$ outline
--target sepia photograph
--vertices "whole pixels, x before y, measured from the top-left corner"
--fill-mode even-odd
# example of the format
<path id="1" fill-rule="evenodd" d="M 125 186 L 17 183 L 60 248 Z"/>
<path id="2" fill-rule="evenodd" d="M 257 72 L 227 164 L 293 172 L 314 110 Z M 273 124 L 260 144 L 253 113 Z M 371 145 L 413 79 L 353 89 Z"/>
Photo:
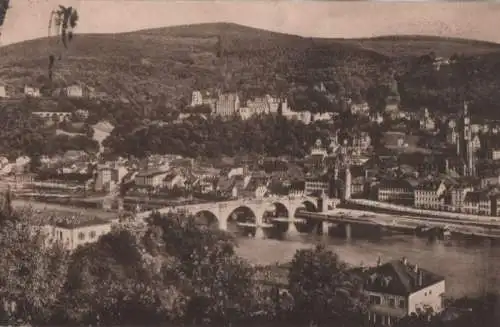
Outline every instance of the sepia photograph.
<path id="1" fill-rule="evenodd" d="M 290 1 L 63 0 L 0 0 L 0 327 L 148 326 L 173 327 L 500 327 L 500 1 Z"/>

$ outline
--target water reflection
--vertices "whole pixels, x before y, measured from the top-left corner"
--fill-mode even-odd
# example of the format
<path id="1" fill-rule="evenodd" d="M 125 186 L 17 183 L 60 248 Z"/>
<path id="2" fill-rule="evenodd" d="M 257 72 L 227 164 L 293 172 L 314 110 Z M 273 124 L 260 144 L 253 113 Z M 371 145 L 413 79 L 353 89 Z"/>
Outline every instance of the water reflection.
<path id="1" fill-rule="evenodd" d="M 475 295 L 486 290 L 500 292 L 500 242 L 483 239 L 458 239 L 436 240 L 408 235 L 379 236 L 370 238 L 359 238 L 354 237 L 348 240 L 338 237 L 332 237 L 309 234 L 301 234 L 279 240 L 275 239 L 259 240 L 241 238 L 238 253 L 254 263 L 263 264 L 289 261 L 298 249 L 310 247 L 318 243 L 324 243 L 332 250 L 338 253 L 341 258 L 352 265 L 374 265 L 379 255 L 385 261 L 407 257 L 409 261 L 418 263 L 422 267 L 445 276 L 447 281 L 447 294 L 452 296 Z"/>

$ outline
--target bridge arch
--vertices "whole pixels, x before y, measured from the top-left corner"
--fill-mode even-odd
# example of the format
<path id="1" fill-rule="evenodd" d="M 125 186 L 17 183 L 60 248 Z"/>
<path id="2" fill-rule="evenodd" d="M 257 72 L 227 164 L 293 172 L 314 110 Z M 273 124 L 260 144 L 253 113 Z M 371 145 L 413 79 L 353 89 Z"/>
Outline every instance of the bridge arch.
<path id="1" fill-rule="evenodd" d="M 225 225 L 227 230 L 237 234 L 242 234 L 247 236 L 251 236 L 255 235 L 255 227 L 252 225 L 257 225 L 262 219 L 262 217 L 259 217 L 255 209 L 248 205 L 242 204 L 231 208 L 227 208 L 229 213 L 221 213 L 223 216 L 219 218 L 225 220 L 219 222 Z"/>
<path id="2" fill-rule="evenodd" d="M 317 205 L 310 200 L 303 200 L 300 204 L 295 210 L 294 217 L 301 219 L 306 219 L 302 224 L 296 224 L 298 231 L 302 233 L 310 233 L 317 229 L 321 222 L 318 220 L 312 219 L 308 217 L 300 215 L 301 212 L 317 212 Z"/>
<path id="3" fill-rule="evenodd" d="M 317 208 L 318 209 L 316 204 L 309 200 L 306 200 L 302 202 L 300 207 L 297 209 L 304 209 L 309 212 L 317 212 Z"/>
<path id="4" fill-rule="evenodd" d="M 266 209 L 264 213 L 265 216 L 276 217 L 289 217 L 290 213 L 290 211 L 294 209 L 289 207 L 283 203 L 279 201 L 275 201 L 271 203 L 270 203 L 268 207 Z"/>
<path id="5" fill-rule="evenodd" d="M 195 220 L 198 223 L 202 225 L 208 226 L 210 228 L 220 228 L 220 217 L 218 217 L 215 213 L 210 210 L 201 210 L 199 211 L 198 211 L 194 214 Z"/>
<path id="6" fill-rule="evenodd" d="M 224 218 L 229 222 L 235 222 L 252 223 L 256 223 L 258 218 L 255 210 L 249 206 L 244 204 L 240 205 L 239 205 L 231 210 L 227 217 L 221 217 L 223 220 Z"/>

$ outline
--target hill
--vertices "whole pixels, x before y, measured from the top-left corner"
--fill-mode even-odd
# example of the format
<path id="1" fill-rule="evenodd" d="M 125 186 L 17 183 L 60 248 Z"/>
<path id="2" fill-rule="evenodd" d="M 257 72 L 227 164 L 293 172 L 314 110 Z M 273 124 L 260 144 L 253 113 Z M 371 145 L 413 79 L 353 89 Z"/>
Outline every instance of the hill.
<path id="1" fill-rule="evenodd" d="M 250 96 L 266 92 L 282 94 L 295 89 L 300 89 L 321 81 L 327 83 L 334 92 L 343 87 L 350 93 L 366 94 L 370 89 L 391 79 L 391 69 L 401 57 L 414 57 L 434 51 L 438 55 L 449 55 L 456 52 L 471 55 L 498 52 L 500 45 L 464 40 L 412 36 L 404 37 L 388 37 L 354 40 L 308 38 L 272 32 L 228 23 L 213 23 L 170 27 L 119 34 L 77 35 L 66 51 L 55 38 L 46 38 L 0 47 L 0 79 L 9 85 L 19 88 L 26 84 L 46 85 L 49 53 L 61 53 L 62 60 L 56 62 L 55 73 L 57 84 L 66 84 L 79 81 L 117 98 L 127 98 L 139 103 L 161 105 L 177 108 L 186 104 L 193 89 L 220 89 L 241 91 Z"/>
<path id="2" fill-rule="evenodd" d="M 363 48 L 375 51 L 388 56 L 395 57 L 420 56 L 431 52 L 435 52 L 437 56 L 449 57 L 455 54 L 472 55 L 477 55 L 500 51 L 500 44 L 490 42 L 466 39 L 431 36 L 409 35 L 398 35 L 396 36 L 385 36 L 361 39 L 357 39 L 345 40 L 345 42 L 355 44 Z"/>

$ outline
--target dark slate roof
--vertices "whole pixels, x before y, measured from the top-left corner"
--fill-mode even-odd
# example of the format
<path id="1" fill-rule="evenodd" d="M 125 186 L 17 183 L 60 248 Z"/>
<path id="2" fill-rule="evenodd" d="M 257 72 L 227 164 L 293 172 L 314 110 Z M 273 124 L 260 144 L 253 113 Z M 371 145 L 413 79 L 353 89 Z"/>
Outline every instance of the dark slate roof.
<path id="1" fill-rule="evenodd" d="M 85 220 L 78 219 L 65 221 L 57 222 L 54 225 L 57 227 L 68 229 L 73 229 L 83 227 L 88 227 L 98 225 L 104 225 L 112 223 L 110 222 L 112 221 L 102 219 L 100 218 L 95 218 L 91 219 Z"/>
<path id="2" fill-rule="evenodd" d="M 382 180 L 379 184 L 379 189 L 413 189 L 413 185 L 408 180 L 404 179 L 384 179 L 386 180 Z"/>
<path id="3" fill-rule="evenodd" d="M 394 260 L 376 267 L 370 268 L 363 272 L 365 278 L 365 282 L 364 286 L 365 290 L 375 292 L 395 295 L 406 296 L 444 280 L 444 277 L 410 264 L 402 260 Z"/>
<path id="4" fill-rule="evenodd" d="M 464 199 L 464 202 L 469 203 L 477 203 L 483 201 L 489 201 L 488 193 L 487 192 L 477 191 L 470 191 L 469 193 L 468 191 Z"/>
<path id="5" fill-rule="evenodd" d="M 417 189 L 421 190 L 425 190 L 432 191 L 437 190 L 437 189 L 441 183 L 441 181 L 439 180 L 427 180 L 429 181 L 424 181 L 418 185 Z"/>
<path id="6" fill-rule="evenodd" d="M 135 176 L 139 177 L 143 177 L 160 175 L 166 173 L 167 171 L 159 169 L 148 169 L 140 172 Z"/>

